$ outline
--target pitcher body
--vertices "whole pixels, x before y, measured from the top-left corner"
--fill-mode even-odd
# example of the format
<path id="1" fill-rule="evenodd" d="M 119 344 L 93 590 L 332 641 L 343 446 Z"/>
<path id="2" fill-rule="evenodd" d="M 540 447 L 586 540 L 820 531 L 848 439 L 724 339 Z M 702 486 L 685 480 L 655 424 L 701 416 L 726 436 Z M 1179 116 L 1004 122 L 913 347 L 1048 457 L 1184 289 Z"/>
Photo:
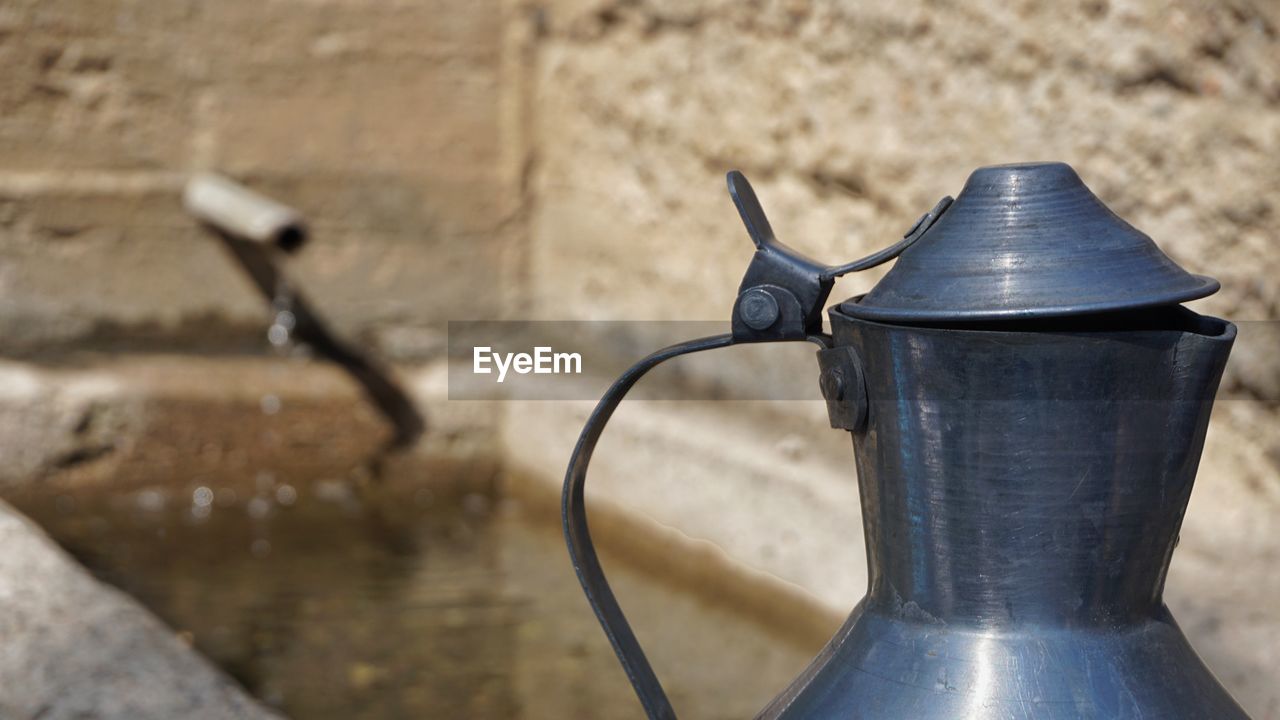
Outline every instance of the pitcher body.
<path id="1" fill-rule="evenodd" d="M 1215 394 L 1235 333 L 1234 325 L 1178 308 L 1080 319 L 936 326 L 884 325 L 832 310 L 834 349 L 849 348 L 865 384 L 865 415 L 853 435 L 869 567 L 868 594 L 819 658 L 762 715 L 766 717 L 949 718 L 1208 718 L 1235 720 L 1246 717 L 1195 654 L 1162 602 L 1164 579 L 1191 492 Z"/>

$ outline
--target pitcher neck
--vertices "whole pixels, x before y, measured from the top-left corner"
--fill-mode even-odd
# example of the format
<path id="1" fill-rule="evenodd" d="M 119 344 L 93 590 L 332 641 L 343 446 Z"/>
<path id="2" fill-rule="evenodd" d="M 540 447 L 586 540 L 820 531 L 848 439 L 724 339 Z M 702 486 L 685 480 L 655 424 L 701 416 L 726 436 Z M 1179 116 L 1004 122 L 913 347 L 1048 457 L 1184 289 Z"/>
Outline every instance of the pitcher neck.
<path id="1" fill-rule="evenodd" d="M 1070 490 L 1020 491 L 1024 498 L 1019 511 L 983 492 L 949 492 L 944 500 L 925 483 L 863 489 L 870 571 L 868 609 L 917 621 L 987 627 L 1007 627 L 1028 623 L 1070 626 L 1101 626 L 1121 624 L 1160 614 L 1165 579 L 1190 490 L 1190 481 L 1165 488 L 1165 499 L 1153 507 L 1148 493 L 1135 493 L 1122 482 L 1108 487 L 1085 480 L 1072 498 Z M 966 479 L 951 477 L 953 484 L 968 484 Z"/>
<path id="2" fill-rule="evenodd" d="M 981 331 L 887 325 L 832 317 L 837 343 L 850 346 L 859 358 L 866 387 L 866 423 L 853 434 L 870 568 L 869 609 L 927 621 L 983 625 L 1015 625 L 1026 622 L 1072 625 L 1107 625 L 1161 613 L 1164 581 L 1193 484 L 1216 391 L 1234 335 L 1233 325 L 1188 313 L 1188 324 L 1134 331 Z"/>

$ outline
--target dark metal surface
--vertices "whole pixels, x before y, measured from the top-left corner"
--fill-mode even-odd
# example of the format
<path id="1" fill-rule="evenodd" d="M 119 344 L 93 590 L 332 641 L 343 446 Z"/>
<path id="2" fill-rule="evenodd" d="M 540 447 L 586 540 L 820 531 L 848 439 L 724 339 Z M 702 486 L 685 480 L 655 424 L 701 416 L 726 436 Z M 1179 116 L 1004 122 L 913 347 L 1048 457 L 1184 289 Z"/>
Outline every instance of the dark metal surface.
<path id="1" fill-rule="evenodd" d="M 778 242 L 749 183 L 741 173 L 734 171 L 727 176 L 729 191 L 757 249 L 742 282 L 734 309 L 731 333 L 692 340 L 657 351 L 633 365 L 609 387 L 586 422 L 570 458 L 562 492 L 562 519 L 569 555 L 586 596 L 650 719 L 675 719 L 674 710 L 612 592 L 599 560 L 590 534 L 585 505 L 585 487 L 589 465 L 596 446 L 612 414 L 635 383 L 660 363 L 687 354 L 725 347 L 738 343 L 808 340 L 828 349 L 830 338 L 821 333 L 820 311 L 837 276 L 885 263 L 923 234 L 951 202 L 946 198 L 917 221 L 900 242 L 891 247 L 840 268 L 825 267 Z M 858 393 L 849 393 L 852 401 L 860 401 Z"/>
<path id="2" fill-rule="evenodd" d="M 837 277 L 878 266 L 893 259 L 926 234 L 952 203 L 952 198 L 946 196 L 931 210 L 920 217 L 897 243 L 873 254 L 841 266 L 825 266 L 805 256 L 778 240 L 751 185 L 740 171 L 730 171 L 727 176 L 728 191 L 752 240 L 757 249 L 740 285 L 732 316 L 732 334 L 736 342 L 762 342 L 806 339 L 822 333 L 821 313 Z"/>
<path id="3" fill-rule="evenodd" d="M 979 168 L 972 174 L 954 203 L 928 234 L 900 254 L 894 268 L 859 302 L 846 302 L 841 308 L 850 315 L 881 321 L 937 321 L 1044 317 L 1101 312 L 1179 303 L 1212 294 L 1220 287 L 1216 280 L 1187 273 L 1163 253 L 1150 238 L 1116 216 L 1083 183 L 1071 167 L 1062 163 L 1030 163 Z"/>
<path id="4" fill-rule="evenodd" d="M 731 335 L 695 340 L 655 353 L 626 372 L 608 391 L 584 428 L 566 474 L 563 513 L 570 554 L 584 589 L 651 719 L 675 715 L 604 577 L 588 534 L 583 492 L 591 454 L 612 412 L 635 382 L 657 364 L 682 354 L 747 342 L 810 339 L 819 345 L 820 384 L 833 426 L 852 431 L 868 552 L 869 591 L 844 626 L 811 666 L 761 713 L 763 718 L 1138 720 L 1142 718 L 1248 720 L 1196 655 L 1161 601 L 1165 578 L 1192 487 L 1216 391 L 1236 332 L 1232 324 L 1183 310 L 1175 302 L 1212 293 L 1218 283 L 1182 272 L 1145 237 L 1108 213 L 1065 164 L 988 167 L 974 173 L 959 200 L 941 202 L 892 247 L 846 266 L 825 267 L 778 243 L 745 177 L 730 173 L 730 190 L 758 250 L 739 289 Z M 871 293 L 830 310 L 834 336 L 824 336 L 812 315 L 838 275 L 885 262 L 901 252 L 899 263 Z M 887 324 L 865 318 L 879 312 L 929 324 Z M 1089 257 L 1100 262 L 1078 268 L 1069 262 Z M 905 311 L 885 299 L 913 302 Z"/>
<path id="5" fill-rule="evenodd" d="M 1165 576 L 1193 484 L 1217 386 L 1235 335 L 1234 325 L 1174 307 L 1145 314 L 1091 318 L 1092 330 L 1081 331 L 1079 322 L 1042 322 L 1012 330 L 911 327 L 869 322 L 832 310 L 835 347 L 852 349 L 861 361 L 867 407 L 865 428 L 853 433 L 869 562 L 869 593 L 820 658 L 762 714 L 765 718 L 1139 718 L 1239 720 L 1246 717 L 1196 656 L 1161 601 Z"/>
<path id="6" fill-rule="evenodd" d="M 566 541 L 575 572 L 591 606 L 610 641 L 649 718 L 671 720 L 676 717 L 672 706 L 627 621 L 606 579 L 590 536 L 585 504 L 585 485 L 589 463 L 606 424 L 631 387 L 653 368 L 666 361 L 682 355 L 729 346 L 736 341 L 727 334 L 690 341 L 655 352 L 628 369 L 605 393 L 585 425 L 574 449 L 566 474 L 562 498 L 562 517 Z"/>
<path id="7" fill-rule="evenodd" d="M 864 374 L 857 354 L 849 346 L 819 348 L 817 355 L 819 370 L 819 386 L 827 404 L 829 422 L 834 429 L 861 430 L 866 421 L 867 405 Z"/>
<path id="8" fill-rule="evenodd" d="M 387 371 L 372 359 L 339 338 L 312 308 L 308 300 L 290 284 L 272 256 L 270 247 L 219 233 L 225 247 L 238 262 L 268 303 L 283 303 L 282 307 L 292 314 L 295 324 L 291 332 L 293 338 L 308 345 L 320 356 L 342 367 L 361 387 L 368 398 L 392 425 L 395 431 L 390 443 L 392 447 L 406 447 L 415 443 L 425 429 L 425 420 L 411 399 Z"/>

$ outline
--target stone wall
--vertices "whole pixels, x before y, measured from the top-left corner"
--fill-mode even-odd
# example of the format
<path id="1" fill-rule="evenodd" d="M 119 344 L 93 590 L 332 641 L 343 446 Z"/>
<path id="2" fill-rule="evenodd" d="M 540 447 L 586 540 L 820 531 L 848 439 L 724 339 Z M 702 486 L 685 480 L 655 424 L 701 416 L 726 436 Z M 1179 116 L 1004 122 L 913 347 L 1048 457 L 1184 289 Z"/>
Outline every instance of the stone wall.
<path id="1" fill-rule="evenodd" d="M 0 59 L 7 71 L 0 104 L 0 350 L 10 354 L 117 338 L 154 339 L 169 347 L 189 346 L 214 337 L 260 333 L 263 306 L 223 252 L 182 213 L 177 197 L 188 172 L 207 168 L 228 174 L 302 210 L 314 225 L 314 239 L 293 268 L 300 283 L 341 330 L 376 341 L 457 316 L 495 314 L 503 305 L 505 281 L 477 293 L 478 278 L 502 279 L 518 243 L 520 155 L 511 153 L 513 115 L 504 105 L 503 15 L 498 2 L 348 2 L 315 0 L 146 1 L 17 0 L 0 7 Z"/>

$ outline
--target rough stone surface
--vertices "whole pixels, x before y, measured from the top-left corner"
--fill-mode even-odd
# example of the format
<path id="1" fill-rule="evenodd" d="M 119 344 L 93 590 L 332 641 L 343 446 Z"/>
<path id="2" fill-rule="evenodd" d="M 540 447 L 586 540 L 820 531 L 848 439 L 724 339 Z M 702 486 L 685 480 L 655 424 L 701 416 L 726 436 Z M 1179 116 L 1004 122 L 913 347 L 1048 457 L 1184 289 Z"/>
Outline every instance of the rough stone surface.
<path id="1" fill-rule="evenodd" d="M 1269 159 L 1280 145 L 1280 57 L 1275 6 L 1262 3 L 1131 2 L 938 4 L 925 2 L 840 4 L 783 0 L 762 3 L 562 2 L 546 10 L 537 71 L 535 258 L 595 267 L 594 274 L 559 271 L 576 281 L 547 301 L 554 312 L 652 317 L 651 285 L 620 276 L 644 272 L 682 302 L 661 303 L 669 313 L 721 318 L 728 302 L 706 288 L 734 287 L 749 245 L 724 192 L 723 173 L 737 166 L 752 176 L 781 236 L 815 256 L 834 262 L 882 247 L 941 195 L 956 192 L 971 169 L 979 165 L 1031 159 L 1065 159 L 1121 214 L 1157 238 L 1180 262 L 1223 279 L 1225 291 L 1206 308 L 1250 319 L 1275 317 L 1278 291 L 1257 268 L 1268 262 L 1280 171 Z M 642 254 L 655 260 L 643 269 L 624 261 Z"/>
<path id="2" fill-rule="evenodd" d="M 0 503 L 0 542 L 6 550 L 0 556 L 0 633 L 5 639 L 0 656 L 0 675 L 6 679 L 0 692 L 0 715 L 13 718 L 129 720 L 169 720 L 177 718 L 264 720 L 279 717 L 256 704 L 236 685 L 199 656 L 153 616 L 124 595 L 97 582 L 30 523 L 7 506 Z"/>
<path id="3" fill-rule="evenodd" d="M 235 491 L 251 490 L 268 475 L 272 482 L 310 483 L 351 473 L 366 473 L 379 463 L 400 462 L 457 467 L 445 474 L 486 482 L 492 474 L 494 409 L 488 402 L 445 404 L 444 370 L 429 365 L 402 376 L 403 387 L 425 414 L 430 433 L 413 451 L 390 456 L 385 451 L 392 429 L 341 369 L 326 363 L 294 358 L 204 358 L 158 355 L 116 357 L 84 355 L 64 366 L 42 367 L 28 363 L 0 362 L 0 479 L 0 494 L 21 507 L 25 497 L 87 490 L 129 492 L 160 483 L 176 490 L 204 486 Z"/>
<path id="4" fill-rule="evenodd" d="M 299 284 L 340 331 L 377 344 L 387 332 L 427 332 L 450 317 L 499 315 L 507 284 L 477 294 L 475 280 L 504 276 L 517 251 L 520 167 L 507 139 L 512 115 L 504 110 L 503 15 L 499 2 L 366 3 L 291 1 L 166 2 L 163 9 L 138 0 L 96 2 L 19 0 L 0 8 L 0 60 L 9 72 L 0 94 L 0 156 L 0 354 L 24 354 L 109 339 L 162 338 L 172 347 L 199 346 L 195 323 L 227 336 L 261 328 L 266 310 L 229 258 L 180 211 L 179 191 L 188 172 L 219 170 L 298 208 L 312 222 L 314 241 L 289 268 Z"/>

